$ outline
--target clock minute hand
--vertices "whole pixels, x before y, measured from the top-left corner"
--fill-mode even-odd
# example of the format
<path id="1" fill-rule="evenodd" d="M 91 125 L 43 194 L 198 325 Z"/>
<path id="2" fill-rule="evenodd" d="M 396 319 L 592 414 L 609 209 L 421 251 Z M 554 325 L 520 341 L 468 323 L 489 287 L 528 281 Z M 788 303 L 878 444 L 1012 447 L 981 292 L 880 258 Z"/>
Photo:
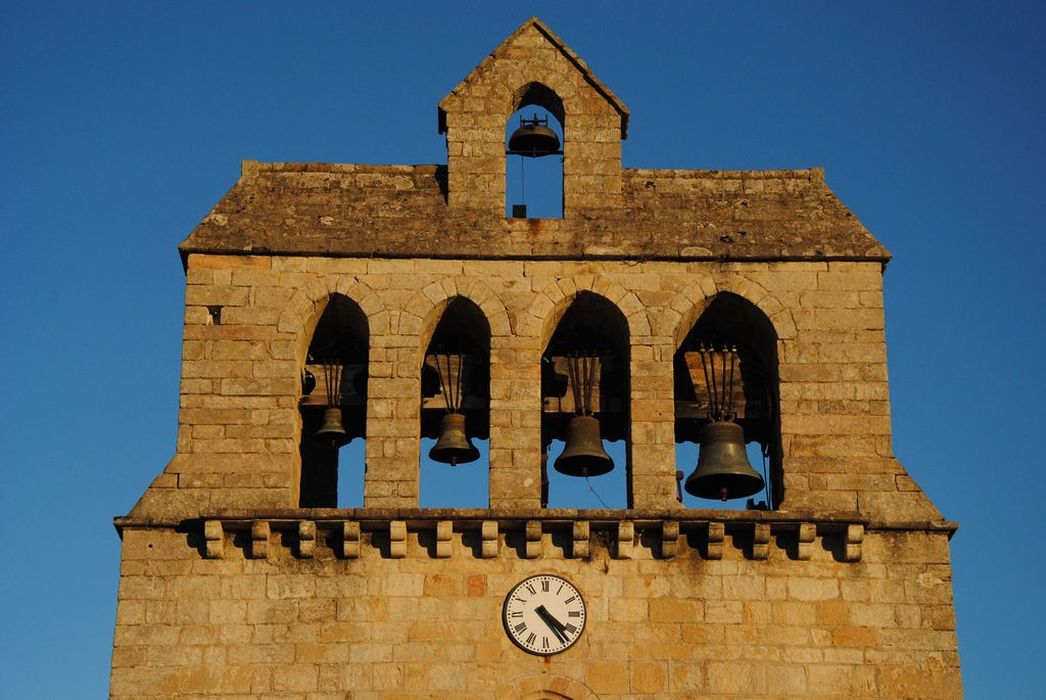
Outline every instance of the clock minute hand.
<path id="1" fill-rule="evenodd" d="M 565 642 L 569 641 L 565 632 L 566 627 L 559 621 L 542 605 L 535 609 L 535 611 L 552 631 L 561 642 Z"/>

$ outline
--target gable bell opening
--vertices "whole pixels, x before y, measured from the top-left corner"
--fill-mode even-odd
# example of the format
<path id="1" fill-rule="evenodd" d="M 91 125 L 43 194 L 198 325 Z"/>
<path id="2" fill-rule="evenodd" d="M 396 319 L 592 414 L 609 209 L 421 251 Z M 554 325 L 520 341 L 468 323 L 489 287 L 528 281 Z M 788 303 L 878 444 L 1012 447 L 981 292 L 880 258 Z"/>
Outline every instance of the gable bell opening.
<path id="1" fill-rule="evenodd" d="M 511 114 L 506 125 L 506 216 L 517 219 L 534 218 L 563 218 L 563 151 L 566 133 L 563 102 L 555 92 L 541 83 L 531 82 L 516 91 L 513 101 L 515 111 Z"/>
<path id="2" fill-rule="evenodd" d="M 629 113 L 626 107 L 576 54 L 537 18 L 528 19 L 439 103 L 439 132 L 446 134 L 448 153 L 447 195 L 449 206 L 502 212 L 516 193 L 506 186 L 506 119 L 511 115 L 508 133 L 517 128 L 519 109 L 538 106 L 559 124 L 562 147 L 562 218 L 567 218 L 616 205 L 621 195 L 620 141 L 626 137 Z M 511 216 L 511 201 L 506 214 Z"/>

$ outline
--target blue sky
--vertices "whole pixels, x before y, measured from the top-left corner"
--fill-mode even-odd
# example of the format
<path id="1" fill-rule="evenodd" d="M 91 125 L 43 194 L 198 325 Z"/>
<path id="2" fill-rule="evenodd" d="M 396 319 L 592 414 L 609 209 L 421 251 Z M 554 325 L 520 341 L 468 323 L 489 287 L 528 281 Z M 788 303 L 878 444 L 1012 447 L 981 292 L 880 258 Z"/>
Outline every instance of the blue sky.
<path id="1" fill-rule="evenodd" d="M 962 524 L 952 543 L 960 646 L 967 697 L 1023 697 L 1041 694 L 1043 546 L 1037 538 L 1045 466 L 1037 442 L 1044 416 L 1044 169 L 1046 158 L 1046 6 L 1042 3 L 643 3 L 415 3 L 138 2 L 68 3 L 0 2 L 0 435 L 4 449 L 0 501 L 7 527 L 0 576 L 0 668 L 10 697 L 101 697 L 106 693 L 120 550 L 110 517 L 125 513 L 174 451 L 184 276 L 175 247 L 237 178 L 241 159 L 383 163 L 445 163 L 435 103 L 527 16 L 537 14 L 582 57 L 633 112 L 622 156 L 627 167 L 702 168 L 825 167 L 828 184 L 894 254 L 885 278 L 895 452 L 946 515 Z"/>

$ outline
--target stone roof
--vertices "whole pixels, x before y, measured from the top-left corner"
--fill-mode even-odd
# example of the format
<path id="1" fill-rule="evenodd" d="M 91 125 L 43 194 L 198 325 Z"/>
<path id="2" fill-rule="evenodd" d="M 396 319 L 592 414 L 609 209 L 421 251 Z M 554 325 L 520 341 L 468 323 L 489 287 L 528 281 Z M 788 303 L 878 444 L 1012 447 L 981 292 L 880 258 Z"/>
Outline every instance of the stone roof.
<path id="1" fill-rule="evenodd" d="M 889 260 L 890 254 L 825 185 L 823 169 L 742 171 L 622 169 L 622 206 L 585 212 L 568 219 L 511 219 L 494 212 L 447 206 L 444 165 L 397 166 L 261 163 L 245 160 L 241 178 L 179 247 L 183 257 L 193 252 L 335 256 L 490 258 L 597 258 L 697 260 Z"/>

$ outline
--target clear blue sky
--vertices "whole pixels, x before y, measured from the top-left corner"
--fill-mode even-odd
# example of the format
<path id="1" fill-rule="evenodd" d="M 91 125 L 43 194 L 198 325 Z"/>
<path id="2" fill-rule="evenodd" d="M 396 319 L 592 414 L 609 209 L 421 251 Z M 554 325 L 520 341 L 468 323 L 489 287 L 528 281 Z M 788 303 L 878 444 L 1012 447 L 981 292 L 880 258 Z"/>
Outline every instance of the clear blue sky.
<path id="1" fill-rule="evenodd" d="M 960 644 L 968 698 L 1029 697 L 1041 695 L 1044 565 L 1040 521 L 1046 469 L 1038 441 L 1044 420 L 1044 227 L 1046 7 L 1043 3 L 644 3 L 476 3 L 76 2 L 0 2 L 0 435 L 3 447 L 0 499 L 6 529 L 0 575 L 0 674 L 9 697 L 102 697 L 106 692 L 117 583 L 118 541 L 109 518 L 125 513 L 174 451 L 184 276 L 175 247 L 236 179 L 241 159 L 383 163 L 445 163 L 435 103 L 529 14 L 537 14 L 563 38 L 630 107 L 633 121 L 623 154 L 625 166 L 680 168 L 826 167 L 828 183 L 895 255 L 886 272 L 887 325 L 896 453 L 947 516 L 963 525 L 952 542 Z"/>

